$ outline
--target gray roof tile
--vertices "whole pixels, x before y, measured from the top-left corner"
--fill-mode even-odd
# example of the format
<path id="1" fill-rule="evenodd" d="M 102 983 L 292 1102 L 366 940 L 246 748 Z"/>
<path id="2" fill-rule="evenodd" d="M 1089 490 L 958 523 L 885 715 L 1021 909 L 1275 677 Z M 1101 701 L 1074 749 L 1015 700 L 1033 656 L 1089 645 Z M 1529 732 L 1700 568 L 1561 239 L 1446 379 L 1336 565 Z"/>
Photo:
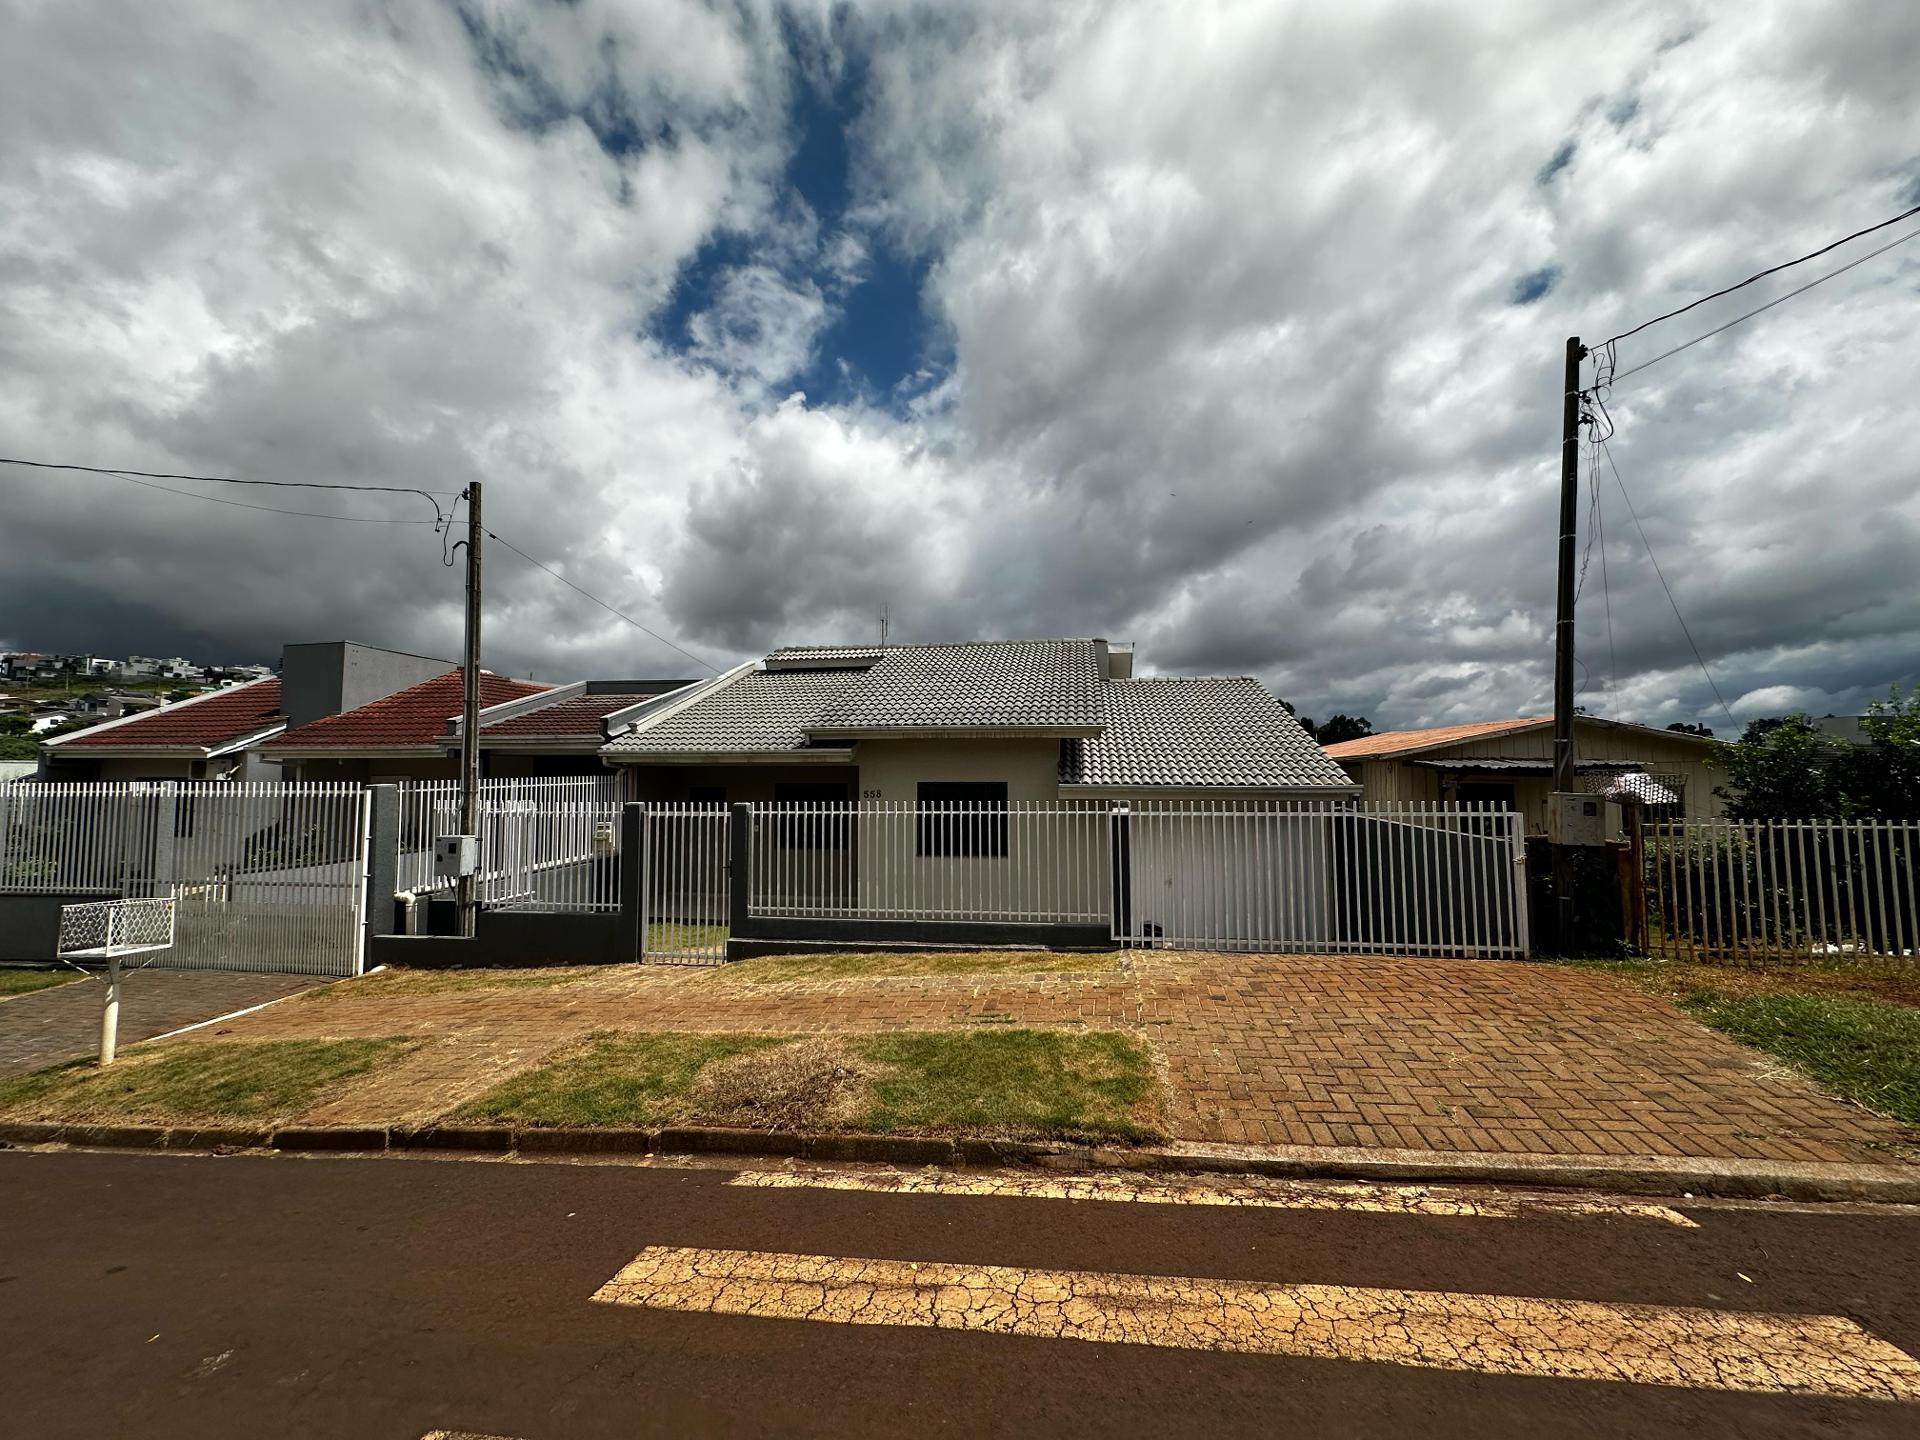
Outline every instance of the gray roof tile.
<path id="1" fill-rule="evenodd" d="M 1107 729 L 1102 736 L 1068 744 L 1061 768 L 1061 783 L 1110 787 L 1346 787 L 1352 781 L 1270 693 L 1253 678 L 1157 677 L 1106 683 Z"/>
<path id="2" fill-rule="evenodd" d="M 858 670 L 750 671 L 702 696 L 691 705 L 652 726 L 616 738 L 605 748 L 612 753 L 763 753 L 808 748 L 806 726 L 843 691 L 863 678 Z"/>
<path id="3" fill-rule="evenodd" d="M 957 730 L 1030 730 L 1048 735 L 1097 730 L 1104 722 L 1100 663 L 1096 643 L 1087 639 L 1025 642 L 978 642 L 948 645 L 890 647 L 822 712 L 811 729 L 817 734 L 856 734 L 918 729 Z"/>

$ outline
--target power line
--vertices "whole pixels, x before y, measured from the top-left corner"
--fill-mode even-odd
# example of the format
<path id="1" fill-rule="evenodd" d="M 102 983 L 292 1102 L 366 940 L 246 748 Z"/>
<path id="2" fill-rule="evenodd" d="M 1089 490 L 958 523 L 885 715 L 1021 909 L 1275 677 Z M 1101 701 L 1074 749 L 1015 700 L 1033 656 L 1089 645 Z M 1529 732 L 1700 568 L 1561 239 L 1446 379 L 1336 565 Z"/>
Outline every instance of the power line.
<path id="1" fill-rule="evenodd" d="M 1599 447 L 1605 456 L 1650 560 L 1698 666 L 1730 723 L 1737 726 L 1737 721 L 1723 697 L 1684 619 L 1672 590 L 1666 579 L 1633 505 L 1607 444 L 1603 440 Z"/>
<path id="2" fill-rule="evenodd" d="M 1735 284 L 1702 297 L 1614 336 L 1601 344 L 1610 344 L 1752 284 L 1766 277 L 1823 255 L 1853 240 L 1885 228 L 1920 213 L 1920 205 L 1916 205 L 1899 214 L 1834 241 L 1823 247 L 1786 262 L 1767 268 Z"/>
<path id="3" fill-rule="evenodd" d="M 631 626 L 697 664 L 717 674 L 717 667 L 643 624 L 570 580 L 565 575 L 533 557 L 490 529 L 483 529 L 486 536 L 504 546 L 509 550 Z"/>
<path id="4" fill-rule="evenodd" d="M 1614 376 L 1609 383 L 1622 380 L 1715 336 L 1842 274 L 1920 235 L 1920 229 L 1900 237 L 1856 259 L 1726 323 Z"/>
<path id="5" fill-rule="evenodd" d="M 303 482 L 168 472 L 158 472 L 57 462 L 48 462 L 0 456 L 0 463 L 22 467 L 108 475 L 126 479 L 179 480 L 271 488 L 299 488 L 340 491 L 416 495 L 429 500 L 436 510 L 436 521 L 410 523 L 442 523 L 440 499 L 432 492 L 416 487 L 400 487 L 332 482 Z M 350 518 L 323 515 L 312 512 L 278 511 L 289 514 L 307 514 L 314 518 Z M 184 491 L 169 491 L 176 494 L 192 494 Z M 254 506 L 245 508 L 274 509 Z"/>
<path id="6" fill-rule="evenodd" d="M 78 469 L 121 479 L 139 486 L 169 494 L 237 508 L 305 518 L 313 518 L 343 522 L 397 525 L 437 525 L 439 520 L 337 515 L 323 512 L 308 512 L 231 500 L 163 485 L 124 472 L 93 469 L 89 467 L 40 466 L 36 468 Z M 0 459 L 0 463 L 23 463 Z"/>

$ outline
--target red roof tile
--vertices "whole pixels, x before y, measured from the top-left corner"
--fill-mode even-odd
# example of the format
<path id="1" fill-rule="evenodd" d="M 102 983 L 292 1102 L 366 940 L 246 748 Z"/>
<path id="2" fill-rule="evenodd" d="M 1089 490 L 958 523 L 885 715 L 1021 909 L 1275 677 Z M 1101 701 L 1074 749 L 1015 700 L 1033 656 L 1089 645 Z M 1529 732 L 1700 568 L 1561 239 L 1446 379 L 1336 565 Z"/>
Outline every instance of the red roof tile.
<path id="1" fill-rule="evenodd" d="M 585 694 L 486 724 L 481 733 L 487 737 L 596 737 L 602 734 L 601 722 L 607 715 L 659 698 L 662 691 L 641 693 L 599 693 Z"/>
<path id="2" fill-rule="evenodd" d="M 276 751 L 283 749 L 347 750 L 421 748 L 447 737 L 449 720 L 460 713 L 462 701 L 462 671 L 455 669 L 350 711 L 318 719 L 284 733 L 268 749 Z M 483 708 L 542 692 L 551 686 L 520 681 L 482 670 L 479 679 L 479 703 Z"/>
<path id="3" fill-rule="evenodd" d="M 59 748 L 137 748 L 175 747 L 185 750 L 210 749 L 272 727 L 280 718 L 280 680 L 272 677 L 216 692 L 203 698 L 162 707 L 123 722 L 109 723 L 95 731 L 77 732 L 52 742 Z"/>
<path id="4" fill-rule="evenodd" d="M 1392 755 L 1516 731 L 1550 723 L 1551 716 L 1512 719 L 1419 729 L 1384 732 L 1326 746 L 1326 753 L 1337 760 Z"/>

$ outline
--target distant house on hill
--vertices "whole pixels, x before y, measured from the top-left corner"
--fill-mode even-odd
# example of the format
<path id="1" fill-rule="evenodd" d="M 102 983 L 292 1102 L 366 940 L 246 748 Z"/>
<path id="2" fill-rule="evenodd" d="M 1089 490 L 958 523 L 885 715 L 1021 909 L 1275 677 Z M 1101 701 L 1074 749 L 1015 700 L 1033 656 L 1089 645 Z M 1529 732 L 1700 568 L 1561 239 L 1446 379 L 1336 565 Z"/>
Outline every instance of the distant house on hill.
<path id="1" fill-rule="evenodd" d="M 1529 717 L 1373 734 L 1327 747 L 1327 752 L 1361 786 L 1366 801 L 1495 803 L 1522 813 L 1529 833 L 1545 832 L 1553 762 L 1551 717 Z M 1714 792 L 1725 776 L 1710 764 L 1712 742 L 1705 737 L 1587 716 L 1575 717 L 1576 775 L 1583 791 L 1641 800 L 1652 814 L 1672 818 L 1708 818 L 1721 814 L 1721 801 Z"/>

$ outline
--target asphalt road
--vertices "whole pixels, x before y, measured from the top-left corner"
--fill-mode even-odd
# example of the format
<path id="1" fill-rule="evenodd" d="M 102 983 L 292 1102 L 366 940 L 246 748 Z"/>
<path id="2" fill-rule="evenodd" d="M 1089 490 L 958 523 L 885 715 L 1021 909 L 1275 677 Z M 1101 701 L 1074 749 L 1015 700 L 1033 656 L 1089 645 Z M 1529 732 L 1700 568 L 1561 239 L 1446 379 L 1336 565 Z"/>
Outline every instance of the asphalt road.
<path id="1" fill-rule="evenodd" d="M 644 1253 L 834 1257 L 944 1275 L 959 1266 L 1263 1283 L 1343 1297 L 1390 1291 L 1435 1292 L 1467 1318 L 1486 1295 L 1705 1309 L 1743 1324 L 1773 1314 L 1847 1316 L 1883 1354 L 1920 1356 L 1920 1211 L 1678 1205 L 1695 1228 L 1629 1212 L 1446 1215 L 1325 1196 L 1308 1208 L 1151 1204 L 991 1195 L 911 1194 L 739 1183 L 731 1169 L 451 1160 L 49 1153 L 0 1152 L 0 1430 L 11 1436 L 351 1436 L 415 1440 L 438 1429 L 534 1440 L 650 1434 L 1464 1436 L 1920 1435 L 1920 1406 L 1831 1393 L 1783 1394 L 1713 1384 L 1637 1383 L 1482 1371 L 1472 1353 L 1454 1368 L 1294 1353 L 1244 1353 L 866 1320 L 856 1323 L 711 1313 L 650 1303 L 607 1303 L 611 1282 Z M 1634 1331 L 1675 1323 L 1629 1311 Z M 1783 1375 L 1804 1357 L 1778 1355 Z"/>

